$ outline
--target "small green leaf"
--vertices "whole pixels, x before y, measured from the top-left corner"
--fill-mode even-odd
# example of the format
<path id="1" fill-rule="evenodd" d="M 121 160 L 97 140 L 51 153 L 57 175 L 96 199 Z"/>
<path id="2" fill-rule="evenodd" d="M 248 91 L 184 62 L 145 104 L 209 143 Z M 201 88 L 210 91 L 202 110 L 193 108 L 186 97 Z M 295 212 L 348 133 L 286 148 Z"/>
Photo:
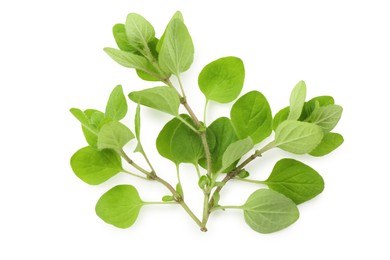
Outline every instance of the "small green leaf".
<path id="1" fill-rule="evenodd" d="M 245 139 L 239 140 L 235 142 L 230 144 L 225 151 L 223 155 L 222 162 L 222 168 L 220 169 L 225 169 L 227 168 L 238 160 L 244 155 L 250 151 L 254 146 L 252 139 L 249 136 Z"/>
<path id="2" fill-rule="evenodd" d="M 141 125 L 140 116 L 140 104 L 138 104 L 136 110 L 134 123 L 135 125 L 135 133 L 136 139 L 137 139 L 139 143 L 140 141 L 140 129 Z"/>
<path id="3" fill-rule="evenodd" d="M 290 120 L 298 120 L 302 112 L 303 107 L 305 102 L 306 94 L 306 85 L 304 81 L 301 81 L 297 83 L 297 84 L 294 88 L 291 94 L 290 99 L 290 112 L 288 116 L 289 121 Z"/>
<path id="4" fill-rule="evenodd" d="M 130 130 L 129 128 L 119 122 L 114 121 L 106 124 L 102 127 L 98 135 L 97 146 L 99 150 L 106 149 L 112 149 L 116 151 L 120 151 L 123 147 L 126 144 L 132 139 L 134 138 L 134 134 Z"/>
<path id="5" fill-rule="evenodd" d="M 122 171 L 121 160 L 118 154 L 111 150 L 105 150 L 99 151 L 94 148 L 88 146 L 81 149 L 76 152 L 71 158 L 71 165 L 72 169 L 76 175 L 82 180 L 87 183 L 92 185 L 96 185 L 102 183 L 106 181 L 118 173 Z"/>
<path id="6" fill-rule="evenodd" d="M 98 130 L 97 131 L 96 127 L 91 124 L 89 119 L 82 110 L 75 108 L 71 108 L 70 111 L 79 121 L 82 125 L 83 126 L 91 132 L 96 134 Z"/>
<path id="7" fill-rule="evenodd" d="M 151 42 L 155 37 L 155 32 L 153 27 L 145 18 L 138 14 L 134 13 L 131 13 L 127 16 L 125 28 L 128 41 L 131 46 L 136 46 L 139 48 L 147 46 L 149 42 Z"/>
<path id="8" fill-rule="evenodd" d="M 92 109 L 88 109 L 84 111 L 84 113 L 87 117 L 89 120 L 90 124 L 94 127 L 99 131 L 101 127 L 108 119 L 106 119 L 104 113 L 100 111 Z M 97 134 L 89 130 L 86 127 L 82 126 L 82 130 L 88 144 L 93 147 L 97 148 Z"/>
<path id="9" fill-rule="evenodd" d="M 273 130 L 276 130 L 277 128 L 282 122 L 287 120 L 289 114 L 290 108 L 288 107 L 286 107 L 282 109 L 275 114 L 272 125 Z"/>
<path id="10" fill-rule="evenodd" d="M 136 103 L 162 111 L 175 116 L 178 116 L 178 112 L 180 104 L 180 100 L 178 94 L 174 89 L 165 86 L 163 87 L 156 87 L 138 91 L 131 92 L 129 95 L 129 98 Z"/>
<path id="11" fill-rule="evenodd" d="M 275 132 L 275 141 L 274 145 L 286 151 L 297 154 L 303 154 L 311 152 L 321 141 L 323 137 L 323 133 L 322 128 L 318 126 L 310 123 L 290 120 L 288 120 L 281 123 L 278 127 Z"/>
<path id="12" fill-rule="evenodd" d="M 161 81 L 161 78 L 159 78 L 141 70 L 136 70 L 136 72 L 139 78 L 143 79 L 142 80 L 154 82 Z"/>
<path id="13" fill-rule="evenodd" d="M 319 107 L 315 108 L 313 112 L 311 114 L 307 121 L 315 124 L 320 126 L 323 130 L 325 132 L 329 132 L 336 126 L 340 119 L 343 111 L 342 107 L 338 105 L 327 105 L 329 106 Z"/>
<path id="14" fill-rule="evenodd" d="M 323 156 L 330 153 L 339 147 L 344 141 L 343 136 L 337 133 L 326 133 L 323 138 L 320 144 L 313 150 L 309 153 L 310 155 L 318 157 Z"/>
<path id="15" fill-rule="evenodd" d="M 204 67 L 199 76 L 198 80 L 198 84 L 201 90 L 206 97 L 206 99 L 216 101 L 220 103 L 228 103 L 236 99 L 240 93 L 243 87 L 245 75 L 245 71 L 244 66 L 242 60 L 236 57 L 224 57 L 210 63 Z"/>
<path id="16" fill-rule="evenodd" d="M 250 175 L 248 171 L 244 170 L 242 170 L 237 174 L 237 178 L 238 177 L 242 179 L 246 178 Z"/>
<path id="17" fill-rule="evenodd" d="M 140 210 L 144 203 L 140 198 L 138 192 L 134 186 L 128 185 L 119 185 L 114 187 L 102 195 L 98 201 L 95 208 L 96 213 L 101 219 L 107 223 L 115 226 L 119 228 L 127 228 L 133 225 L 137 218 Z"/>
<path id="18" fill-rule="evenodd" d="M 215 173 L 222 171 L 222 172 L 226 172 L 231 169 L 221 169 L 222 167 L 223 154 L 224 154 L 229 145 L 237 141 L 238 139 L 230 119 L 222 117 L 215 120 L 207 129 L 213 134 L 210 135 L 215 137 L 215 144 L 213 149 L 210 149 L 211 153 L 212 168 L 212 172 Z M 200 165 L 205 168 L 205 164 L 204 162 Z M 233 166 L 236 164 L 234 162 Z"/>
<path id="19" fill-rule="evenodd" d="M 202 189 L 204 189 L 210 185 L 211 181 L 210 177 L 207 175 L 203 175 L 199 178 L 198 182 L 198 186 Z"/>
<path id="20" fill-rule="evenodd" d="M 220 197 L 220 193 L 218 192 L 214 192 L 213 197 L 212 195 L 213 202 L 213 206 L 217 207 L 218 206 L 219 206 Z"/>
<path id="21" fill-rule="evenodd" d="M 164 33 L 161 37 L 159 42 L 157 44 L 156 48 L 157 52 L 160 52 L 162 45 L 163 41 L 164 43 L 166 31 L 167 30 L 166 28 L 164 32 Z M 175 13 L 171 19 L 169 23 L 176 19 L 177 19 L 181 20 L 184 24 L 184 20 L 181 12 L 179 11 L 175 12 Z M 169 27 L 169 24 L 168 24 L 167 28 Z"/>
<path id="22" fill-rule="evenodd" d="M 115 24 L 113 28 L 113 35 L 119 49 L 128 52 L 136 53 L 138 52 L 136 48 L 130 44 L 127 38 L 125 27 L 125 25 L 123 24 Z"/>
<path id="23" fill-rule="evenodd" d="M 174 18 L 168 25 L 166 29 L 164 38 L 161 47 L 159 55 L 159 63 L 161 67 L 164 71 L 172 74 L 177 75 L 189 69 L 193 61 L 194 55 L 194 46 L 190 35 L 187 28 L 182 20 L 178 18 Z"/>
<path id="24" fill-rule="evenodd" d="M 301 116 L 299 119 L 299 121 L 303 121 L 307 119 L 311 114 L 313 112 L 317 105 L 321 107 L 325 106 L 332 105 L 334 104 L 334 100 L 333 97 L 329 96 L 318 96 L 313 98 L 307 102 L 305 102 L 305 104 L 303 108 Z"/>
<path id="25" fill-rule="evenodd" d="M 118 86 L 114 88 L 110 95 L 109 99 L 107 103 L 105 113 L 106 117 L 110 118 L 113 120 L 118 121 L 124 118 L 127 112 L 128 107 L 127 104 L 125 96 L 123 93 L 122 85 L 118 85 Z"/>
<path id="26" fill-rule="evenodd" d="M 257 91 L 251 91 L 239 98 L 232 107 L 230 114 L 232 122 L 239 138 L 243 139 L 250 136 L 255 144 L 260 142 L 270 135 L 272 132 L 272 115 L 270 107 L 264 95 Z"/>
<path id="27" fill-rule="evenodd" d="M 278 192 L 284 195 L 293 200 L 296 204 L 300 204 L 313 198 L 322 192 L 324 188 L 324 182 L 321 176 L 315 170 L 301 162 L 297 161 L 293 159 L 282 159 L 277 162 L 274 167 L 270 176 L 265 182 L 269 188 Z"/>
<path id="28" fill-rule="evenodd" d="M 174 197 L 170 195 L 166 195 L 162 197 L 162 201 L 166 202 L 173 201 L 174 201 Z"/>
<path id="29" fill-rule="evenodd" d="M 242 207 L 246 223 L 255 231 L 261 233 L 272 233 L 283 229 L 294 223 L 299 217 L 299 211 L 295 204 L 292 200 L 277 192 L 267 189 L 259 189 L 250 195 L 246 203 Z"/>
<path id="30" fill-rule="evenodd" d="M 184 196 L 183 190 L 181 184 L 179 183 L 177 183 L 176 188 L 177 193 L 183 198 Z"/>

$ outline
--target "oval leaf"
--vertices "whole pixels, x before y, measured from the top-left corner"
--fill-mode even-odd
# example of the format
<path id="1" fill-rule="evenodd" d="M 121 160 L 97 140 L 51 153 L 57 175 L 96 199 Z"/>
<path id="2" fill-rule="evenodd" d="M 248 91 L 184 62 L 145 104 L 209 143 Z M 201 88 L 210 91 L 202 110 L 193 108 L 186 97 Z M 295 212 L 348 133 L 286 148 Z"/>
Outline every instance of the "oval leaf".
<path id="1" fill-rule="evenodd" d="M 114 88 L 110 95 L 109 99 L 107 103 L 105 113 L 106 117 L 110 118 L 113 120 L 118 121 L 124 118 L 127 112 L 128 107 L 127 104 L 125 96 L 121 85 L 118 85 L 118 86 Z"/>
<path id="2" fill-rule="evenodd" d="M 103 125 L 109 119 L 106 119 L 104 113 L 100 111 L 92 109 L 88 109 L 84 111 L 84 113 L 87 117 L 89 120 L 90 124 L 91 124 L 98 130 L 96 131 L 100 131 L 101 125 Z M 84 126 L 82 126 L 82 130 L 88 144 L 93 147 L 97 148 L 97 133 L 95 132 L 90 131 L 89 129 Z"/>
<path id="3" fill-rule="evenodd" d="M 237 141 L 229 145 L 223 155 L 222 162 L 222 169 L 226 169 L 237 161 L 244 155 L 250 151 L 254 146 L 252 139 L 249 136 L 248 138 L 240 140 Z"/>
<path id="4" fill-rule="evenodd" d="M 111 150 L 105 150 L 99 151 L 91 147 L 84 147 L 76 152 L 71 158 L 71 165 L 72 169 L 76 175 L 82 180 L 87 183 L 92 185 L 96 185 L 102 183 L 106 181 L 118 173 L 122 171 L 121 160 L 118 154 Z"/>
<path id="5" fill-rule="evenodd" d="M 216 101 L 222 103 L 228 103 L 236 99 L 240 93 L 243 87 L 245 75 L 245 71 L 244 66 L 242 60 L 236 57 L 225 57 L 214 61 L 205 66 L 199 75 L 198 82 L 200 88 L 203 93 L 206 97 L 206 99 Z"/>
<path id="6" fill-rule="evenodd" d="M 272 115 L 270 107 L 264 95 L 257 91 L 251 91 L 239 98 L 232 107 L 230 114 L 232 122 L 239 138 L 243 139 L 250 136 L 255 144 L 260 142 L 270 135 L 272 131 Z"/>
<path id="7" fill-rule="evenodd" d="M 311 152 L 321 141 L 323 137 L 323 133 L 322 128 L 314 124 L 298 121 L 288 120 L 281 123 L 278 127 L 275 132 L 275 141 L 274 145 L 286 151 L 297 154 L 303 154 Z"/>
<path id="8" fill-rule="evenodd" d="M 315 124 L 320 126 L 323 130 L 325 132 L 329 132 L 336 126 L 340 119 L 343 111 L 342 107 L 338 105 L 327 105 L 329 106 L 322 107 L 318 107 L 314 109 L 307 121 Z"/>
<path id="9" fill-rule="evenodd" d="M 190 35 L 187 28 L 182 20 L 178 18 L 174 18 L 168 25 L 166 29 L 163 41 L 161 47 L 159 55 L 159 63 L 161 67 L 164 71 L 172 74 L 177 75 L 189 69 L 193 61 L 194 55 L 194 46 Z"/>
<path id="10" fill-rule="evenodd" d="M 255 231 L 261 233 L 270 233 L 278 231 L 287 227 L 294 223 L 299 217 L 299 211 L 295 204 L 292 200 L 277 192 L 266 189 L 259 189 L 250 195 L 250 196 L 246 202 L 242 207 L 246 223 Z"/>
<path id="11" fill-rule="evenodd" d="M 114 121 L 106 124 L 102 127 L 98 135 L 97 146 L 99 150 L 106 149 L 112 149 L 118 151 L 120 151 L 123 147 L 126 144 L 132 139 L 134 138 L 134 134 L 131 132 L 129 128 L 119 122 Z"/>
<path id="12" fill-rule="evenodd" d="M 129 98 L 136 103 L 162 111 L 172 115 L 177 116 L 180 104 L 180 100 L 178 94 L 174 89 L 165 86 L 163 87 L 156 87 L 143 90 L 139 91 L 132 92 L 129 94 Z"/>
<path id="13" fill-rule="evenodd" d="M 292 91 L 290 98 L 290 112 L 288 118 L 290 120 L 298 120 L 302 112 L 303 107 L 305 102 L 306 94 L 306 85 L 304 81 L 299 81 Z"/>
<path id="14" fill-rule="evenodd" d="M 170 27 L 169 25 L 174 19 L 178 19 L 182 21 L 184 24 L 184 20 L 181 12 L 179 11 L 177 11 L 172 17 L 169 23 L 168 24 L 168 25 L 160 39 L 160 40 L 157 45 L 156 48 L 157 52 L 160 52 L 162 46 L 162 42 L 163 43 L 165 39 L 165 35 L 168 27 Z"/>
<path id="15" fill-rule="evenodd" d="M 318 157 L 323 156 L 330 153 L 339 147 L 344 141 L 343 136 L 337 133 L 326 133 L 321 141 L 321 143 L 313 150 L 309 153 L 310 155 Z"/>
<path id="16" fill-rule="evenodd" d="M 133 225 L 137 218 L 140 210 L 144 203 L 140 198 L 138 193 L 134 186 L 128 185 L 118 185 L 108 191 L 101 196 L 96 205 L 95 209 L 96 213 L 101 219 L 107 223 L 115 226 L 119 228 L 127 228 Z"/>
<path id="17" fill-rule="evenodd" d="M 131 46 L 140 46 L 144 47 L 148 46 L 148 43 L 155 39 L 155 32 L 153 27 L 145 18 L 138 14 L 134 13 L 131 13 L 127 16 L 125 28 L 128 41 Z"/>
<path id="18" fill-rule="evenodd" d="M 315 170 L 301 162 L 297 161 L 293 159 L 282 159 L 277 162 L 274 167 L 270 176 L 265 182 L 269 188 L 283 194 L 284 195 L 293 200 L 296 204 L 300 204 L 313 198 L 322 192 L 324 188 L 324 183 L 323 179 Z"/>
<path id="19" fill-rule="evenodd" d="M 125 27 L 125 25 L 123 24 L 115 24 L 113 28 L 113 35 L 119 49 L 128 52 L 136 53 L 138 52 L 136 48 L 133 46 L 131 46 L 127 38 Z"/>

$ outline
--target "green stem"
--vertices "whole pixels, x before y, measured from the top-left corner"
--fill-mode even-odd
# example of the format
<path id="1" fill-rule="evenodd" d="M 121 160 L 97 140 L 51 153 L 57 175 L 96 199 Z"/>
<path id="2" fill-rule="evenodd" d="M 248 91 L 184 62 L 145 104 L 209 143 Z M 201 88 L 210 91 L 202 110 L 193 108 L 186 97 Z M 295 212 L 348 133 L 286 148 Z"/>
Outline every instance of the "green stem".
<path id="1" fill-rule="evenodd" d="M 141 176 L 137 174 L 131 172 L 124 169 L 123 168 L 123 172 L 124 172 L 135 177 L 147 180 L 150 180 L 148 178 Z"/>
<path id="2" fill-rule="evenodd" d="M 182 96 L 183 98 L 187 98 L 186 97 L 184 90 L 183 85 L 181 81 L 181 79 L 178 73 L 176 76 L 178 80 L 179 85 L 181 90 Z"/>
<path id="3" fill-rule="evenodd" d="M 125 153 L 122 148 L 122 150 L 118 151 L 121 157 L 125 159 L 128 163 L 129 164 L 133 166 L 134 168 L 148 176 L 151 177 L 153 176 L 153 172 L 149 172 L 141 167 L 128 157 L 126 153 Z"/>
<path id="4" fill-rule="evenodd" d="M 202 225 L 205 226 L 208 220 L 210 214 L 209 209 L 209 201 L 210 191 L 208 190 L 207 189 L 204 193 L 204 201 L 203 210 Z"/>
<path id="5" fill-rule="evenodd" d="M 195 166 L 198 177 L 199 179 L 201 177 L 200 168 L 199 170 L 199 165 L 195 163 L 194 162 L 194 166 Z"/>
<path id="6" fill-rule="evenodd" d="M 236 177 L 233 179 L 237 180 L 250 183 L 259 184 L 264 184 L 268 183 L 266 181 L 252 180 L 253 179 L 239 178 Z"/>
<path id="7" fill-rule="evenodd" d="M 242 206 L 217 206 L 219 207 L 215 207 L 209 211 L 212 212 L 217 210 L 232 209 L 242 209 Z"/>
<path id="8" fill-rule="evenodd" d="M 192 130 L 196 133 L 199 134 L 199 131 L 195 128 L 189 123 L 179 115 L 175 117 L 178 119 L 186 125 Z"/>
<path id="9" fill-rule="evenodd" d="M 209 100 L 207 98 L 205 103 L 204 110 L 204 116 L 203 114 L 204 118 L 203 121 L 206 126 L 207 124 L 207 120 L 206 122 L 207 114 L 207 108 Z"/>
<path id="10" fill-rule="evenodd" d="M 179 164 L 176 164 L 176 170 L 178 182 L 181 186 L 180 173 Z"/>

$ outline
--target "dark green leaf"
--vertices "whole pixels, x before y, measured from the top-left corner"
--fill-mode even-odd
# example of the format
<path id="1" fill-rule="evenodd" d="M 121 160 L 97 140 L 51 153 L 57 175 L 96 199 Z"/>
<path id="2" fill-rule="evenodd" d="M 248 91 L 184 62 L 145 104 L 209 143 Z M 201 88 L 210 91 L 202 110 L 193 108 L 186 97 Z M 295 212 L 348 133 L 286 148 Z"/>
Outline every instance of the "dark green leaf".
<path id="1" fill-rule="evenodd" d="M 265 182 L 269 188 L 283 194 L 284 195 L 293 200 L 296 204 L 300 204 L 313 198 L 322 192 L 324 188 L 324 182 L 322 178 L 315 170 L 301 162 L 297 161 L 293 159 L 282 159 L 277 162 L 274 167 L 270 176 Z"/>
<path id="2" fill-rule="evenodd" d="M 156 87 L 138 91 L 131 92 L 129 95 L 129 98 L 136 103 L 162 111 L 175 116 L 178 116 L 178 112 L 180 104 L 180 100 L 178 94 L 174 89 L 165 86 L 163 87 Z"/>
<path id="3" fill-rule="evenodd" d="M 200 88 L 203 93 L 206 97 L 206 99 L 216 101 L 222 103 L 228 103 L 236 99 L 242 90 L 245 76 L 245 72 L 244 65 L 241 59 L 234 57 L 225 57 L 214 61 L 205 66 L 199 75 L 198 82 Z"/>
<path id="4" fill-rule="evenodd" d="M 343 136 L 337 133 L 326 133 L 323 138 L 320 144 L 313 150 L 309 153 L 310 155 L 320 157 L 318 156 L 323 156 L 330 153 L 339 147 L 344 141 Z"/>
<path id="5" fill-rule="evenodd" d="M 276 130 L 277 128 L 282 122 L 287 120 L 289 113 L 290 110 L 289 107 L 285 107 L 275 114 L 272 125 L 273 130 Z"/>
<path id="6" fill-rule="evenodd" d="M 134 138 L 134 134 L 130 130 L 129 128 L 119 122 L 114 121 L 103 125 L 98 135 L 97 146 L 99 150 L 106 149 L 112 149 L 118 151 L 122 150 L 123 146 L 129 142 L 130 140 Z"/>
<path id="7" fill-rule="evenodd" d="M 94 148 L 90 147 L 84 147 L 76 152 L 71 158 L 71 166 L 75 174 L 82 180 L 87 183 L 92 185 L 96 185 L 104 182 L 112 177 L 118 173 L 122 171 L 121 160 L 118 154 L 111 150 L 105 150 L 99 151 Z"/>
<path id="8" fill-rule="evenodd" d="M 292 200 L 277 192 L 266 189 L 259 189 L 250 195 L 250 196 L 246 202 L 242 207 L 244 211 L 244 217 L 247 224 L 255 231 L 261 233 L 272 233 L 283 229 L 294 223 L 299 217 L 299 211 L 295 204 Z"/>
<path id="9" fill-rule="evenodd" d="M 297 84 L 294 88 L 291 94 L 290 99 L 290 112 L 288 116 L 289 121 L 290 120 L 297 120 L 300 118 L 305 101 L 306 95 L 306 85 L 304 81 L 301 81 L 297 83 Z"/>
<path id="10" fill-rule="evenodd" d="M 257 91 L 251 91 L 239 98 L 232 107 L 230 114 L 232 122 L 239 138 L 243 139 L 250 136 L 255 144 L 260 142 L 270 135 L 272 131 L 271 124 L 272 126 L 272 115 L 270 107 L 264 95 Z"/>
<path id="11" fill-rule="evenodd" d="M 313 98 L 307 102 L 305 102 L 305 104 L 303 108 L 301 116 L 299 119 L 299 121 L 303 121 L 307 119 L 311 114 L 313 112 L 317 105 L 321 107 L 325 106 L 332 105 L 334 104 L 334 100 L 333 97 L 329 96 L 318 96 Z"/>
<path id="12" fill-rule="evenodd" d="M 133 225 L 137 218 L 140 210 L 144 203 L 140 198 L 138 193 L 134 186 L 128 185 L 118 185 L 111 189 L 101 196 L 96 205 L 95 209 L 96 213 L 101 219 L 107 223 L 115 226 L 119 228 L 127 228 Z"/>
<path id="13" fill-rule="evenodd" d="M 279 125 L 275 132 L 275 141 L 274 145 L 286 151 L 297 154 L 303 154 L 311 152 L 321 141 L 323 137 L 323 133 L 322 128 L 314 124 L 303 122 L 291 120 L 286 120 Z"/>
<path id="14" fill-rule="evenodd" d="M 235 142 L 230 144 L 225 151 L 223 155 L 222 162 L 222 168 L 220 169 L 226 169 L 237 161 L 244 155 L 250 151 L 254 146 L 252 139 L 249 136 L 245 139 L 239 140 Z"/>
<path id="15" fill-rule="evenodd" d="M 122 85 L 118 85 L 118 86 L 114 88 L 110 95 L 109 99 L 107 103 L 105 113 L 106 117 L 110 118 L 113 120 L 118 121 L 124 118 L 127 112 L 128 107 L 127 104 L 125 96 L 123 93 Z"/>

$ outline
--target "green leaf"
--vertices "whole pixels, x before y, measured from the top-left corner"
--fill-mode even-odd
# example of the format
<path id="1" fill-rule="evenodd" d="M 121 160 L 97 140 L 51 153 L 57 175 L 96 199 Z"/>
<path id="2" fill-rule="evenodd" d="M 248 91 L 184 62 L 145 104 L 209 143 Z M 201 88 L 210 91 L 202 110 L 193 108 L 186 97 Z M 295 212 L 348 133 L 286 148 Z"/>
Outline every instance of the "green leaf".
<path id="1" fill-rule="evenodd" d="M 202 143 L 199 135 L 194 132 L 186 125 L 178 119 L 174 118 L 165 125 L 161 131 L 157 138 L 156 145 L 159 152 L 162 156 L 172 161 L 176 164 L 185 163 L 190 163 L 197 164 L 198 159 L 202 158 L 204 153 Z M 192 125 L 193 125 L 192 119 L 187 115 L 181 115 L 182 118 Z"/>
<path id="2" fill-rule="evenodd" d="M 210 185 L 211 181 L 210 177 L 207 175 L 203 175 L 199 178 L 198 182 L 198 186 L 202 189 L 204 189 Z"/>
<path id="3" fill-rule="evenodd" d="M 238 177 L 242 179 L 245 179 L 246 178 L 250 175 L 248 171 L 244 170 L 242 170 L 237 174 L 237 178 Z"/>
<path id="4" fill-rule="evenodd" d="M 276 130 L 277 128 L 282 122 L 287 120 L 290 110 L 290 108 L 288 107 L 286 107 L 282 109 L 275 114 L 272 125 L 273 130 Z"/>
<path id="5" fill-rule="evenodd" d="M 313 198 L 322 192 L 324 188 L 324 182 L 321 176 L 315 170 L 301 162 L 297 161 L 293 159 L 282 159 L 277 162 L 274 167 L 271 174 L 265 182 L 269 188 L 278 192 L 293 200 L 296 204 L 300 204 Z"/>
<path id="6" fill-rule="evenodd" d="M 288 120 L 281 123 L 278 127 L 275 132 L 275 141 L 274 145 L 286 151 L 297 154 L 303 154 L 311 152 L 321 141 L 323 137 L 323 133 L 322 128 L 318 126 L 310 123 L 290 120 Z"/>
<path id="7" fill-rule="evenodd" d="M 178 94 L 174 89 L 165 86 L 163 87 L 156 87 L 138 91 L 131 92 L 129 95 L 129 98 L 136 103 L 162 111 L 175 116 L 178 116 L 178 112 L 180 104 L 180 100 Z"/>
<path id="8" fill-rule="evenodd" d="M 270 135 L 272 132 L 272 115 L 270 107 L 264 95 L 257 91 L 251 91 L 239 98 L 232 107 L 230 114 L 231 120 L 239 138 L 243 139 L 250 136 L 255 144 L 260 142 Z"/>
<path id="9" fill-rule="evenodd" d="M 213 149 L 211 149 L 212 173 L 222 172 L 226 172 L 231 169 L 221 169 L 222 167 L 223 154 L 224 154 L 229 145 L 237 141 L 238 139 L 230 119 L 224 117 L 220 117 L 211 124 L 208 128 L 209 130 L 215 138 L 215 144 Z M 233 166 L 236 164 L 234 162 Z M 204 167 L 204 164 L 201 166 Z"/>
<path id="10" fill-rule="evenodd" d="M 307 102 L 305 102 L 305 104 L 303 108 L 301 116 L 299 119 L 299 121 L 303 121 L 307 119 L 309 117 L 316 107 L 317 106 L 323 107 L 324 106 L 332 105 L 334 104 L 334 100 L 333 97 L 329 96 L 318 96 L 313 98 Z"/>
<path id="11" fill-rule="evenodd" d="M 337 133 L 326 133 L 323 138 L 320 144 L 313 150 L 309 153 L 310 155 L 318 157 L 323 156 L 330 153 L 339 147 L 344 141 L 343 136 Z"/>
<path id="12" fill-rule="evenodd" d="M 123 147 L 126 144 L 132 139 L 134 138 L 134 134 L 130 130 L 129 128 L 119 122 L 114 121 L 106 124 L 102 127 L 98 135 L 97 146 L 99 150 L 106 149 L 112 149 L 116 151 L 120 151 Z"/>
<path id="13" fill-rule="evenodd" d="M 159 78 L 141 70 L 136 70 L 136 72 L 139 78 L 143 79 L 142 80 L 154 82 L 161 81 L 161 78 Z"/>
<path id="14" fill-rule="evenodd" d="M 92 109 L 88 109 L 84 111 L 84 113 L 87 117 L 91 125 L 97 129 L 99 131 L 101 127 L 108 119 L 106 119 L 104 113 L 100 111 Z M 93 147 L 97 148 L 97 134 L 94 132 L 92 132 L 82 125 L 82 130 L 88 144 Z"/>
<path id="15" fill-rule="evenodd" d="M 305 102 L 306 94 L 306 85 L 304 81 L 301 81 L 297 83 L 297 84 L 294 88 L 291 94 L 290 99 L 290 112 L 288 118 L 290 120 L 298 120 L 302 112 L 303 107 Z"/>
<path id="16" fill-rule="evenodd" d="M 81 124 L 90 131 L 94 133 L 97 133 L 98 129 L 97 131 L 96 127 L 91 124 L 89 119 L 82 110 L 75 108 L 71 108 L 70 111 L 73 115 L 74 116 L 78 119 Z"/>
<path id="17" fill-rule="evenodd" d="M 224 57 L 210 63 L 204 67 L 199 76 L 198 80 L 198 84 L 201 90 L 206 97 L 206 99 L 216 101 L 222 103 L 228 103 L 236 99 L 240 93 L 243 87 L 245 75 L 245 71 L 244 66 L 242 60 L 236 57 Z"/>
<path id="18" fill-rule="evenodd" d="M 223 155 L 222 162 L 222 169 L 226 169 L 227 168 L 238 160 L 244 155 L 250 151 L 254 146 L 252 139 L 249 136 L 245 139 L 239 140 L 235 142 L 230 144 L 225 151 Z"/>
<path id="19" fill-rule="evenodd" d="M 138 103 L 136 110 L 134 123 L 135 125 L 135 133 L 136 139 L 137 139 L 139 143 L 140 141 L 140 129 L 141 125 L 140 116 L 140 106 Z"/>
<path id="20" fill-rule="evenodd" d="M 166 202 L 173 201 L 174 201 L 174 197 L 171 195 L 166 195 L 162 197 L 162 201 Z"/>
<path id="21" fill-rule="evenodd" d="M 299 217 L 299 213 L 298 209 L 292 200 L 277 192 L 266 189 L 259 189 L 250 195 L 250 196 L 246 202 L 242 207 L 244 211 L 244 217 L 247 224 L 255 231 L 261 233 L 272 233 L 283 229 L 294 223 Z"/>
<path id="22" fill-rule="evenodd" d="M 110 118 L 116 121 L 118 121 L 124 118 L 127 112 L 128 107 L 127 104 L 125 96 L 123 93 L 122 85 L 118 85 L 118 86 L 114 88 L 110 95 L 109 99 L 107 103 L 105 113 L 106 117 Z"/>
<path id="23" fill-rule="evenodd" d="M 182 187 L 180 183 L 177 183 L 176 188 L 177 193 L 183 198 L 184 197 L 184 193 Z"/>
<path id="24" fill-rule="evenodd" d="M 127 38 L 125 27 L 125 25 L 123 24 L 115 24 L 113 28 L 113 35 L 119 49 L 128 52 L 136 53 L 138 52 L 136 48 L 130 44 Z"/>
<path id="25" fill-rule="evenodd" d="M 171 19 L 169 23 L 176 19 L 178 19 L 182 21 L 184 24 L 184 20 L 181 12 L 179 11 L 175 12 L 175 13 Z M 166 31 L 167 29 L 164 31 L 164 33 L 161 37 L 159 42 L 157 44 L 156 48 L 157 52 L 160 52 L 162 45 L 163 41 L 164 43 Z M 167 28 L 170 26 L 169 25 L 169 24 L 168 24 Z"/>
<path id="26" fill-rule="evenodd" d="M 338 105 L 327 105 L 329 106 L 319 107 L 315 108 L 313 112 L 311 114 L 307 121 L 315 124 L 320 126 L 323 130 L 325 132 L 329 132 L 336 126 L 340 119 L 343 111 L 342 107 Z"/>
<path id="27" fill-rule="evenodd" d="M 128 185 L 119 185 L 114 187 L 102 195 L 98 201 L 95 208 L 96 213 L 101 219 L 107 223 L 115 226 L 119 228 L 127 228 L 133 225 L 137 218 L 140 210 L 144 203 L 140 198 L 138 192 L 134 186 Z"/>
<path id="28" fill-rule="evenodd" d="M 87 183 L 92 185 L 96 185 L 102 183 L 106 181 L 118 173 L 122 171 L 121 160 L 118 154 L 111 150 L 105 150 L 99 151 L 94 148 L 88 146 L 83 148 L 79 150 L 72 156 L 70 161 L 72 169 L 76 175 L 82 180 Z"/>
<path id="29" fill-rule="evenodd" d="M 138 14 L 134 13 L 131 13 L 127 16 L 125 28 L 128 41 L 130 45 L 134 46 L 138 46 L 138 48 L 148 46 L 148 43 L 155 39 L 155 32 L 153 27 L 145 18 Z"/>
<path id="30" fill-rule="evenodd" d="M 172 74 L 177 75 L 189 69 L 193 61 L 194 55 L 194 46 L 190 35 L 187 28 L 182 20 L 178 18 L 174 18 L 168 25 L 165 32 L 165 36 L 162 43 L 159 55 L 159 63 L 161 67 L 164 71 Z"/>

